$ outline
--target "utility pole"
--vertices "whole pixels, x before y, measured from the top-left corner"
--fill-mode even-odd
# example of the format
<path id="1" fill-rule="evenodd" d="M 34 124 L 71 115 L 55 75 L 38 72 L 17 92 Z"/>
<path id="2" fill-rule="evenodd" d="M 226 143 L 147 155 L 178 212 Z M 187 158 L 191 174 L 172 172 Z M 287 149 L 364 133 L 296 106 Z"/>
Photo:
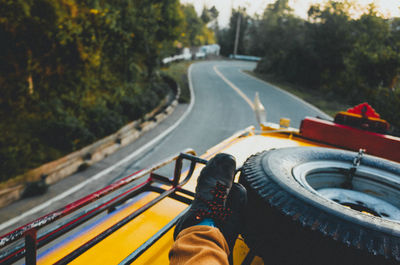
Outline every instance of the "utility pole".
<path id="1" fill-rule="evenodd" d="M 241 16 L 240 9 L 237 10 L 239 10 L 238 12 L 238 16 L 236 30 L 235 40 L 234 47 L 234 52 L 233 50 L 234 58 L 237 54 L 238 44 L 239 40 L 241 20 Z"/>

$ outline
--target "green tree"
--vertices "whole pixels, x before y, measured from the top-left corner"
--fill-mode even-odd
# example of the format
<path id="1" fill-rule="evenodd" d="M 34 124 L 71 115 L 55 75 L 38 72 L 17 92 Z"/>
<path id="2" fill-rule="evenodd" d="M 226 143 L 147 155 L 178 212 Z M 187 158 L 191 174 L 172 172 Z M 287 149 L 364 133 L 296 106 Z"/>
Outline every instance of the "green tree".
<path id="1" fill-rule="evenodd" d="M 184 22 L 182 28 L 182 34 L 179 40 L 183 45 L 187 47 L 196 46 L 200 46 L 206 44 L 210 44 L 215 43 L 214 34 L 212 30 L 207 27 L 207 22 L 203 21 L 203 19 L 198 16 L 193 5 L 189 4 L 182 6 L 182 11 L 184 15 Z M 212 19 L 212 13 L 207 12 L 207 15 L 202 16 L 205 20 Z M 207 16 L 207 18 L 204 17 Z"/>
<path id="2" fill-rule="evenodd" d="M 202 21 L 206 24 L 207 24 L 216 20 L 219 14 L 219 11 L 213 6 L 210 8 L 206 8 L 208 7 L 204 6 L 202 12 L 202 13 L 200 17 Z"/>
<path id="3" fill-rule="evenodd" d="M 226 56 L 233 54 L 236 32 L 236 28 L 237 30 L 239 15 L 240 17 L 240 27 L 237 54 L 247 54 L 246 49 L 246 44 L 247 39 L 245 37 L 247 33 L 248 28 L 250 19 L 248 14 L 246 13 L 246 9 L 240 7 L 232 10 L 232 15 L 230 19 L 229 28 L 223 29 L 218 32 L 217 36 L 218 42 L 221 47 L 221 54 Z"/>
<path id="4" fill-rule="evenodd" d="M 257 67 L 257 71 L 273 73 L 279 76 L 292 80 L 300 78 L 304 79 L 308 79 L 309 77 L 303 64 L 313 65 L 312 61 L 313 57 L 308 48 L 308 44 L 306 36 L 306 22 L 293 15 L 293 11 L 289 6 L 287 0 L 280 0 L 268 5 L 261 18 L 253 23 L 252 29 L 250 31 L 250 44 L 249 49 L 251 54 L 263 56 L 263 59 Z"/>
<path id="5" fill-rule="evenodd" d="M 390 25 L 387 20 L 377 16 L 373 9 L 367 14 L 362 15 L 355 25 L 357 29 L 356 42 L 349 64 L 355 71 L 358 75 L 360 84 L 366 88 L 364 89 L 382 87 L 393 87 L 393 80 L 397 77 L 400 72 L 398 45 L 392 32 L 390 29 Z"/>
<path id="6" fill-rule="evenodd" d="M 64 154 L 82 147 L 120 128 L 125 122 L 142 117 L 144 113 L 153 108 L 168 91 L 168 87 L 163 83 L 157 72 L 160 58 L 174 49 L 175 45 L 186 29 L 182 24 L 191 19 L 186 17 L 178 0 L 153 0 L 149 1 L 135 0 L 114 1 L 90 0 L 79 1 L 73 0 L 20 0 L 14 1 L 0 0 L 0 62 L 0 131 L 0 180 L 5 180 L 43 163 L 57 158 Z M 199 28 L 191 37 L 195 43 L 213 41 L 213 37 L 195 13 L 200 24 Z"/>
<path id="7" fill-rule="evenodd" d="M 308 19 L 304 20 L 293 15 L 287 0 L 278 0 L 272 4 L 268 5 L 262 16 L 251 19 L 248 31 L 248 40 L 245 44 L 245 49 L 248 53 L 264 57 L 257 66 L 256 70 L 296 84 L 300 84 L 309 89 L 318 89 L 331 96 L 351 104 L 367 101 L 373 104 L 383 117 L 400 127 L 398 115 L 400 103 L 399 99 L 400 53 L 400 20 L 396 18 L 388 20 L 379 16 L 373 4 L 360 18 L 355 19 L 350 16 L 350 11 L 353 7 L 350 1 L 329 1 L 323 5 L 312 5 L 308 12 Z M 229 31 L 235 27 L 231 23 Z"/>

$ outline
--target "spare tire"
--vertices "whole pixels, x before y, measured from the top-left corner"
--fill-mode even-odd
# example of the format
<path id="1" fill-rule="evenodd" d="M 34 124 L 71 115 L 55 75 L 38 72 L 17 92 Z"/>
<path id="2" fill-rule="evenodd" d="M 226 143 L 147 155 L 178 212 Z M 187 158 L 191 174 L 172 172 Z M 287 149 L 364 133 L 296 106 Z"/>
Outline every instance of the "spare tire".
<path id="1" fill-rule="evenodd" d="M 267 151 L 250 157 L 243 165 L 240 181 L 248 190 L 248 205 L 243 236 L 249 247 L 264 259 L 265 264 L 397 264 L 400 260 L 400 164 L 367 155 L 363 155 L 352 152 L 325 148 L 303 147 L 295 147 Z"/>

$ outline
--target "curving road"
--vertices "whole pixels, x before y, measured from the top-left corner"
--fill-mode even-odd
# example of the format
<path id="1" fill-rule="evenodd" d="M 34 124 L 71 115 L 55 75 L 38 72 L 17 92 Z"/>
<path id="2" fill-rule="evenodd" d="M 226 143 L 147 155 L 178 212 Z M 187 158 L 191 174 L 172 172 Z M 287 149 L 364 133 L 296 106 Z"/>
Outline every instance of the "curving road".
<path id="1" fill-rule="evenodd" d="M 195 103 L 191 112 L 174 132 L 165 138 L 162 143 L 158 145 L 142 159 L 141 164 L 135 168 L 140 169 L 188 147 L 193 148 L 198 154 L 202 154 L 208 149 L 238 131 L 256 123 L 255 114 L 250 106 L 224 79 L 241 90 L 252 102 L 257 91 L 266 109 L 268 121 L 278 122 L 281 117 L 291 118 L 291 127 L 299 127 L 301 120 L 306 116 L 318 116 L 329 118 L 329 116 L 305 102 L 269 84 L 244 73 L 243 70 L 253 70 L 256 65 L 255 63 L 235 61 L 208 61 L 194 64 L 190 70 L 191 82 L 193 87 Z"/>
<path id="2" fill-rule="evenodd" d="M 156 128 L 146 134 L 137 141 L 89 168 L 83 172 L 75 174 L 51 186 L 48 193 L 42 196 L 18 201 L 7 207 L 0 209 L 0 235 L 58 208 L 91 193 L 120 178 L 147 167 L 170 156 L 190 147 L 200 154 L 227 137 L 244 128 L 257 123 L 251 107 L 246 99 L 254 100 L 255 92 L 259 92 L 261 101 L 266 108 L 268 121 L 278 122 L 281 117 L 291 118 L 291 127 L 298 127 L 301 120 L 306 116 L 320 116 L 328 118 L 328 116 L 312 106 L 264 82 L 254 78 L 242 72 L 244 70 L 251 70 L 255 67 L 255 63 L 235 61 L 205 61 L 193 64 L 190 70 L 190 78 L 195 100 L 191 105 L 183 104 L 179 105 L 173 114 Z M 147 143 L 159 138 L 163 138 L 149 147 Z M 85 180 L 89 180 L 88 184 L 82 187 L 77 185 Z M 176 127 L 172 132 L 163 137 L 171 126 Z M 119 161 L 130 156 L 129 160 L 124 163 Z M 72 187 L 76 187 L 73 192 L 68 190 Z"/>

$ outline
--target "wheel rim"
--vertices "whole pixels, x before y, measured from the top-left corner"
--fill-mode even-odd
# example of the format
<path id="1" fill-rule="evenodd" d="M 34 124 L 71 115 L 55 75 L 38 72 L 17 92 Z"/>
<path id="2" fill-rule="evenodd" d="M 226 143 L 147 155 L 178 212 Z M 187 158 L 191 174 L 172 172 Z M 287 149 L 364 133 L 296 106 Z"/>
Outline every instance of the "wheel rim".
<path id="1" fill-rule="evenodd" d="M 400 177 L 387 171 L 362 165 L 358 166 L 351 178 L 349 171 L 353 168 L 352 164 L 343 162 L 333 161 L 315 161 L 301 164 L 293 168 L 292 174 L 298 183 L 311 192 L 325 199 L 348 208 L 370 215 L 393 221 L 400 223 Z"/>

